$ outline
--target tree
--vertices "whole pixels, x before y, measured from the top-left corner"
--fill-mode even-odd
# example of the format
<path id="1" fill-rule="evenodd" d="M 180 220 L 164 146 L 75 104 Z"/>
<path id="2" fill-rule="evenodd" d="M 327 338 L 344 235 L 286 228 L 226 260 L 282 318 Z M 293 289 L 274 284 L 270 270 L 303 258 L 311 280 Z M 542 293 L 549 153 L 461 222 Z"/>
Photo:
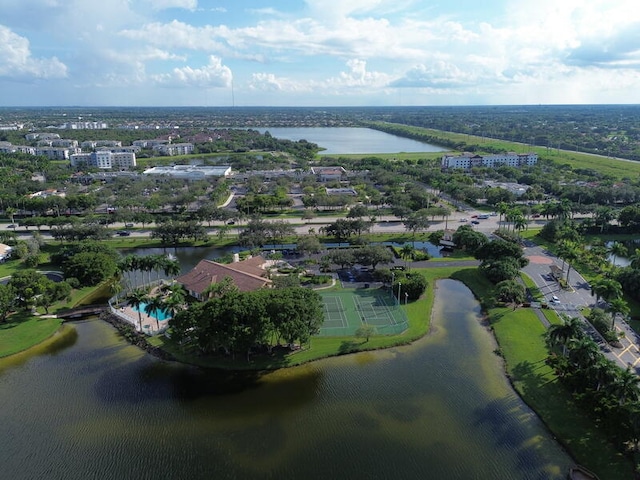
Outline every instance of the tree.
<path id="1" fill-rule="evenodd" d="M 355 262 L 364 266 L 370 265 L 374 271 L 378 264 L 387 264 L 393 262 L 393 254 L 389 249 L 381 245 L 370 245 L 356 249 L 355 248 L 352 252 Z"/>
<path id="2" fill-rule="evenodd" d="M 626 246 L 623 243 L 614 241 L 606 250 L 612 255 L 611 263 L 615 265 L 616 261 L 616 258 L 622 256 L 626 256 L 628 253 Z"/>
<path id="3" fill-rule="evenodd" d="M 495 284 L 499 283 L 506 280 L 511 280 L 517 277 L 521 268 L 518 260 L 511 257 L 504 257 L 500 259 L 491 259 L 483 260 L 479 268 L 487 278 Z"/>
<path id="4" fill-rule="evenodd" d="M 405 267 L 408 267 L 408 262 L 409 260 L 413 260 L 415 254 L 415 250 L 413 246 L 411 244 L 405 243 L 401 249 L 400 248 L 400 253 L 401 257 L 405 260 Z"/>
<path id="5" fill-rule="evenodd" d="M 65 262 L 63 266 L 63 270 L 66 278 L 77 278 L 81 285 L 86 286 L 94 286 L 106 279 L 112 277 L 116 273 L 117 267 L 116 261 L 111 257 L 106 254 L 102 253 L 82 252 L 74 255 Z"/>
<path id="6" fill-rule="evenodd" d="M 376 334 L 376 328 L 372 325 L 365 323 L 356 330 L 354 334 L 356 338 L 365 338 L 364 343 L 368 342 L 371 336 Z"/>
<path id="7" fill-rule="evenodd" d="M 317 236 L 313 235 L 306 235 L 304 236 L 299 236 L 297 241 L 296 250 L 303 255 L 311 253 L 311 254 L 318 253 L 322 250 L 322 245 L 319 240 Z"/>
<path id="8" fill-rule="evenodd" d="M 46 276 L 32 269 L 19 271 L 14 273 L 8 283 L 16 294 L 15 300 L 15 304 L 21 307 L 27 308 L 35 304 L 36 298 L 44 292 L 46 287 L 46 282 L 49 281 Z"/>
<path id="9" fill-rule="evenodd" d="M 624 318 L 626 318 L 630 311 L 630 308 L 625 300 L 619 297 L 615 297 L 609 301 L 609 310 L 611 317 L 611 330 L 615 332 L 615 320 L 617 315 L 620 314 Z"/>
<path id="10" fill-rule="evenodd" d="M 596 296 L 596 304 L 602 299 L 606 302 L 608 302 L 614 298 L 618 298 L 622 296 L 622 286 L 618 281 L 610 278 L 600 277 L 591 281 L 591 294 Z"/>
<path id="11" fill-rule="evenodd" d="M 159 295 L 149 296 L 145 303 L 144 310 L 147 315 L 155 318 L 156 322 L 157 330 L 160 328 L 158 319 L 159 313 L 165 311 L 165 303 Z"/>
<path id="12" fill-rule="evenodd" d="M 567 346 L 570 340 L 581 338 L 584 334 L 582 321 L 577 317 L 569 317 L 565 314 L 561 314 L 562 323 L 558 324 L 554 324 L 550 326 L 545 335 L 546 342 L 550 346 L 561 346 L 563 355 L 567 356 Z"/>
<path id="13" fill-rule="evenodd" d="M 127 295 L 127 300 L 129 304 L 132 308 L 138 312 L 139 322 L 139 331 L 142 332 L 142 319 L 141 315 L 140 306 L 148 301 L 148 297 L 146 291 L 142 289 L 135 289 Z"/>
<path id="14" fill-rule="evenodd" d="M 0 322 L 6 321 L 8 315 L 11 311 L 13 307 L 15 301 L 16 295 L 14 290 L 11 285 L 5 284 L 0 283 Z"/>
<path id="15" fill-rule="evenodd" d="M 570 278 L 569 278 L 572 265 L 580 256 L 580 246 L 575 242 L 566 240 L 561 242 L 558 246 L 557 255 L 567 263 L 566 281 L 568 285 L 570 282 Z"/>
<path id="16" fill-rule="evenodd" d="M 504 280 L 496 285 L 495 293 L 497 300 L 507 303 L 513 303 L 515 310 L 515 306 L 524 302 L 525 298 L 525 290 L 523 285 L 516 280 Z"/>

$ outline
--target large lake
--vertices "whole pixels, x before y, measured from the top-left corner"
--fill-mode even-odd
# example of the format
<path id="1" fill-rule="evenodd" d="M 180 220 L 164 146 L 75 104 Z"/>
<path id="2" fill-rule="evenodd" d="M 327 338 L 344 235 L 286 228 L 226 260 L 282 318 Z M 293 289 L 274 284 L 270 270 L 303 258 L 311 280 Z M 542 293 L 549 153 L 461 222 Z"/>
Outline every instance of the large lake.
<path id="1" fill-rule="evenodd" d="M 320 154 L 373 154 L 409 152 L 442 152 L 447 151 L 445 148 L 367 128 L 331 127 L 307 127 L 303 128 L 262 128 L 256 129 L 262 133 L 268 131 L 274 137 L 296 141 L 305 140 L 317 144 L 324 149 Z"/>
<path id="2" fill-rule="evenodd" d="M 447 280 L 438 283 L 433 333 L 412 346 L 335 358 L 263 375 L 205 371 L 155 359 L 123 341 L 111 326 L 97 319 L 78 323 L 55 343 L 0 361 L 0 426 L 2 478 L 14 480 L 161 479 L 329 479 L 538 480 L 563 479 L 572 461 L 507 383 L 491 334 L 481 325 L 480 307 L 468 289 L 459 282 Z"/>

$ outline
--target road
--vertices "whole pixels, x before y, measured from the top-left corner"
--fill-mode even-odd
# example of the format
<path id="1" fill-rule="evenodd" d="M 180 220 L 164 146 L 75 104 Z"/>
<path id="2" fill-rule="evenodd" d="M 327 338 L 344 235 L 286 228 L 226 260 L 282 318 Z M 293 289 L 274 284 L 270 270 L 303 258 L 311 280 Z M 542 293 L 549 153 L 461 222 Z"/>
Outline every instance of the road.
<path id="1" fill-rule="evenodd" d="M 563 262 L 548 251 L 529 242 L 525 248 L 525 255 L 531 261 L 523 270 L 534 281 L 546 300 L 547 304 L 559 314 L 566 314 L 572 317 L 577 317 L 583 320 L 587 334 L 600 346 L 605 356 L 623 368 L 631 367 L 636 374 L 640 375 L 640 338 L 627 323 L 620 319 L 616 320 L 616 330 L 620 335 L 621 347 L 613 347 L 607 344 L 602 337 L 586 320 L 581 313 L 581 309 L 587 307 L 591 308 L 595 306 L 595 297 L 592 296 L 589 284 L 579 273 L 572 269 L 569 276 L 569 289 L 562 289 L 550 274 L 550 266 L 554 264 L 559 267 L 563 268 Z"/>

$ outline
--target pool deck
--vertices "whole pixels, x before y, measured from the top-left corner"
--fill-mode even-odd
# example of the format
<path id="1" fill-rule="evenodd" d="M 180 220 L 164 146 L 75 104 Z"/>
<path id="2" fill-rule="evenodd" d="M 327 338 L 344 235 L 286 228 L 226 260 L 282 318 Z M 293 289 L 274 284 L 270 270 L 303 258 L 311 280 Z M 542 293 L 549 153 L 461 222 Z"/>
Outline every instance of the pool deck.
<path id="1" fill-rule="evenodd" d="M 135 310 L 129 305 L 124 305 L 117 308 L 113 306 L 112 312 L 120 318 L 132 324 L 137 331 L 141 331 L 146 334 L 153 335 L 163 332 L 168 327 L 169 319 L 157 321 L 156 318 L 150 316 L 143 311 L 139 312 Z M 140 317 L 142 320 L 142 331 L 140 328 Z"/>

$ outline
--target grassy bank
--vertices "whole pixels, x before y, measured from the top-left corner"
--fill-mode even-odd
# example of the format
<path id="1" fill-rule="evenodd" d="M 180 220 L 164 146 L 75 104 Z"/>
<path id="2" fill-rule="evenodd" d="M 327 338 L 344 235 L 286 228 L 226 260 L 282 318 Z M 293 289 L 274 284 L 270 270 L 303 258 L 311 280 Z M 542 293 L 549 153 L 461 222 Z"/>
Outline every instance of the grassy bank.
<path id="1" fill-rule="evenodd" d="M 61 319 L 35 317 L 25 312 L 21 312 L 10 316 L 5 323 L 0 323 L 0 358 L 15 354 L 26 350 L 44 341 L 53 335 L 60 327 L 62 323 Z"/>
<path id="2" fill-rule="evenodd" d="M 607 437 L 595 427 L 589 418 L 588 412 L 584 412 L 575 403 L 571 395 L 557 379 L 554 373 L 545 363 L 547 351 L 544 341 L 545 328 L 532 309 L 495 308 L 488 311 L 488 319 L 499 346 L 500 354 L 504 357 L 506 371 L 515 389 L 527 404 L 534 410 L 562 444 L 566 446 L 576 460 L 596 472 L 602 480 L 609 479 L 626 479 L 633 478 L 631 461 L 620 454 L 608 441 Z M 492 286 L 476 269 L 456 271 L 452 277 L 465 283 L 474 293 L 480 299 L 488 295 Z"/>

